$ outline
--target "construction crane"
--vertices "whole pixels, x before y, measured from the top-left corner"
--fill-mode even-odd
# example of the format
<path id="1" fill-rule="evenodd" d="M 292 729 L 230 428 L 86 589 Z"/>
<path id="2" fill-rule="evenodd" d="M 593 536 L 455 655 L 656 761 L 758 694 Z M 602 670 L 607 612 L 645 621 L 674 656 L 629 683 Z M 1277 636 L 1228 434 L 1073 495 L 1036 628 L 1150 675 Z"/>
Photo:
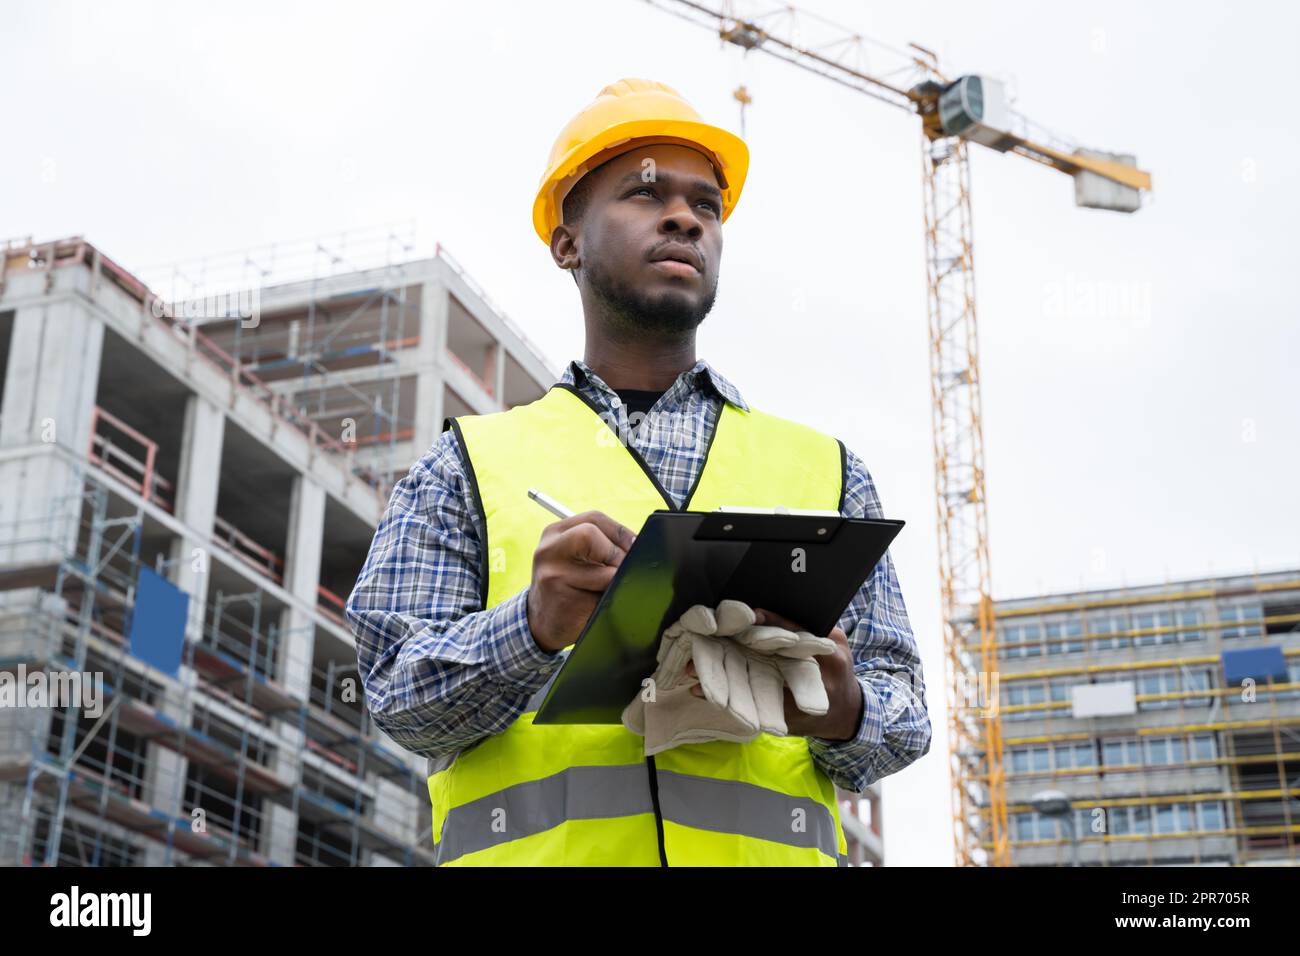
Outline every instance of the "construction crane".
<path id="1" fill-rule="evenodd" d="M 1135 157 L 1086 149 L 1045 131 L 1011 108 L 1004 82 L 985 75 L 946 76 L 934 52 L 912 43 L 900 50 L 786 4 L 771 5 L 738 17 L 736 2 L 723 2 L 720 8 L 692 0 L 643 0 L 717 33 L 722 42 L 771 55 L 920 117 L 938 542 L 946 669 L 953 836 L 957 865 L 1010 864 L 997 667 L 997 637 L 992 607 L 976 315 L 968 142 L 1023 157 L 1073 176 L 1076 206 L 1124 212 L 1135 212 L 1151 186 L 1151 175 L 1137 168 Z"/>

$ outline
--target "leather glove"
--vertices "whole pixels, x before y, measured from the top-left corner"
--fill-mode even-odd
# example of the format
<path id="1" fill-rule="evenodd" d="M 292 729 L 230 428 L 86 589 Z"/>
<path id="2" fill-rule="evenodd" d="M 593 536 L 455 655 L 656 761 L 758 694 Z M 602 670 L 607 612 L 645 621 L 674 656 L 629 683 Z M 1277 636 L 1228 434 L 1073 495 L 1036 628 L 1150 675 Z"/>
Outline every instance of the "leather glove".
<path id="1" fill-rule="evenodd" d="M 711 636 L 717 627 L 712 610 L 701 605 L 692 608 L 665 631 L 657 657 L 658 665 L 648 687 L 644 687 L 623 711 L 623 726 L 645 738 L 644 751 L 647 756 L 683 744 L 722 739 L 748 743 L 761 732 L 749 684 L 743 647 Z M 698 677 L 685 676 L 685 666 L 694 660 Z M 690 691 L 698 684 L 703 685 L 706 696 L 700 699 Z"/>
<path id="2" fill-rule="evenodd" d="M 740 601 L 723 601 L 715 611 L 703 605 L 694 606 L 664 632 L 651 685 L 639 692 L 623 713 L 623 724 L 631 731 L 645 737 L 645 754 L 650 755 L 681 744 L 720 739 L 748 742 L 762 732 L 784 737 L 788 731 L 784 718 L 784 686 L 789 685 L 798 707 L 809 714 L 825 714 L 829 704 L 814 655 L 833 652 L 835 642 L 803 632 L 792 632 L 776 626 L 757 625 L 755 612 Z M 697 677 L 685 676 L 685 666 L 693 660 Z M 690 688 L 701 684 L 704 698 L 695 696 Z"/>
<path id="3" fill-rule="evenodd" d="M 805 631 L 793 632 L 779 626 L 755 624 L 756 615 L 747 605 L 737 601 L 723 601 L 718 610 L 719 632 L 732 635 L 734 640 L 746 648 L 753 691 L 756 700 L 765 703 L 763 725 L 764 732 L 780 735 L 786 735 L 783 687 L 789 685 L 796 705 L 803 712 L 816 716 L 824 715 L 829 710 L 829 702 L 815 656 L 835 652 L 835 641 Z"/>

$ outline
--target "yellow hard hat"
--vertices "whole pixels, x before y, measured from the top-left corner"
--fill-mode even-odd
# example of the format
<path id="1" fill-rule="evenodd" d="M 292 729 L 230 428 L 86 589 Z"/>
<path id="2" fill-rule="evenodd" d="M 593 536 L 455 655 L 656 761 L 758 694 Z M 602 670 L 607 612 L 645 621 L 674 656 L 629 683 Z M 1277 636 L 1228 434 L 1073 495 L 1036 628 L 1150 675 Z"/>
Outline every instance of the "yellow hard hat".
<path id="1" fill-rule="evenodd" d="M 678 92 L 665 84 L 643 79 L 628 78 L 603 87 L 595 100 L 570 120 L 558 136 L 552 148 L 546 173 L 542 177 L 533 209 L 533 223 L 538 236 L 549 246 L 553 229 L 562 222 L 562 202 L 574 185 L 590 170 L 627 151 L 654 143 L 675 143 L 693 148 L 704 154 L 714 166 L 722 194 L 721 220 L 725 222 L 738 200 L 747 172 L 750 154 L 744 141 L 726 130 L 704 123 L 698 113 Z"/>

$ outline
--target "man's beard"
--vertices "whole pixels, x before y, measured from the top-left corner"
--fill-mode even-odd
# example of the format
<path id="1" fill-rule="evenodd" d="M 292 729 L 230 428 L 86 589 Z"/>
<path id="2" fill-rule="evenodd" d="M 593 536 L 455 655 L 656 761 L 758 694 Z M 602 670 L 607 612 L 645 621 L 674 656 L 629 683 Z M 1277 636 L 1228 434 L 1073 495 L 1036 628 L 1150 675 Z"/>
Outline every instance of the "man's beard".
<path id="1" fill-rule="evenodd" d="M 587 280 L 592 291 L 599 298 L 617 329 L 631 336 L 648 333 L 659 335 L 673 335 L 695 330 L 712 309 L 716 296 L 716 283 L 709 289 L 706 297 L 696 305 L 692 305 L 681 296 L 661 293 L 646 294 L 623 281 L 606 274 L 596 262 L 587 267 Z"/>

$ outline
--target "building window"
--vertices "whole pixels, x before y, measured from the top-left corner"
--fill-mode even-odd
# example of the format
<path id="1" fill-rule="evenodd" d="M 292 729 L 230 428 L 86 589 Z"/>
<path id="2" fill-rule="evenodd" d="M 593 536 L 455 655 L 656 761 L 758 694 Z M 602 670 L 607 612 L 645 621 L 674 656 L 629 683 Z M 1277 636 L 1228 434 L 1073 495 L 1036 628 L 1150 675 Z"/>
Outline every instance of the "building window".
<path id="1" fill-rule="evenodd" d="M 1011 773 L 1025 773 L 1029 771 L 1029 765 L 1030 761 L 1028 748 L 1020 747 L 1010 748 L 1010 753 Z"/>
<path id="2" fill-rule="evenodd" d="M 1085 768 L 1095 768 L 1097 764 L 1096 750 L 1093 741 L 1089 741 L 1076 743 L 1074 748 L 1075 754 L 1075 767 L 1080 769 Z"/>
<path id="3" fill-rule="evenodd" d="M 1057 839 L 1061 838 L 1060 823 L 1055 817 L 1049 817 L 1035 812 L 1034 816 L 1037 818 L 1037 822 L 1039 839 L 1048 840 Z"/>
<path id="4" fill-rule="evenodd" d="M 1211 734 L 1198 734 L 1191 737 L 1192 749 L 1192 758 L 1196 760 L 1213 760 L 1217 755 L 1216 738 Z"/>
<path id="5" fill-rule="evenodd" d="M 1014 815 L 1012 826 L 1014 827 L 1015 839 L 1019 841 L 1024 841 L 1032 839 L 1032 823 L 1029 819 L 1029 814 L 1025 813 L 1018 813 Z"/>
<path id="6" fill-rule="evenodd" d="M 1155 614 L 1150 612 L 1134 614 L 1134 626 L 1136 630 L 1146 631 L 1155 627 Z M 1157 643 L 1157 636 L 1148 632 L 1134 636 L 1134 645 L 1138 647 L 1152 646 Z"/>
<path id="7" fill-rule="evenodd" d="M 1074 810 L 1075 838 L 1081 840 L 1096 835 L 1100 836 L 1109 832 L 1111 810 L 1107 808 L 1098 808 L 1088 807 Z"/>
<path id="8" fill-rule="evenodd" d="M 1056 769 L 1075 769 L 1090 768 L 1095 765 L 1094 749 L 1090 740 L 1082 742 L 1059 744 L 1055 747 Z"/>
<path id="9" fill-rule="evenodd" d="M 1017 839 L 1023 841 L 1059 839 L 1060 835 L 1056 819 L 1034 812 L 1015 814 L 1012 825 Z"/>
<path id="10" fill-rule="evenodd" d="M 1051 840 L 1059 837 L 1056 821 L 1034 811 L 1032 812 L 1015 814 L 1014 826 L 1017 840 L 1025 841 L 1040 840 Z"/>
<path id="11" fill-rule="evenodd" d="M 1116 635 L 1128 630 L 1128 622 L 1125 617 L 1105 617 L 1089 618 L 1088 629 L 1094 634 L 1107 635 Z M 1131 646 L 1132 640 L 1129 636 L 1112 636 L 1110 637 L 1098 637 L 1094 642 L 1094 649 L 1099 650 L 1114 650 Z"/>
<path id="12" fill-rule="evenodd" d="M 1146 759 L 1149 766 L 1164 766 L 1181 765 L 1186 761 L 1185 742 L 1182 737 L 1154 737 L 1145 739 L 1146 749 Z"/>
<path id="13" fill-rule="evenodd" d="M 1041 628 L 1037 622 L 1001 625 L 999 641 L 1006 641 L 1006 658 L 1013 659 L 1038 656 L 1042 655 Z"/>
<path id="14" fill-rule="evenodd" d="M 1174 674 L 1167 671 L 1156 671 L 1138 675 L 1137 682 L 1137 695 L 1155 695 L 1178 692 L 1177 681 Z M 1172 699 L 1138 701 L 1138 710 L 1150 710 L 1167 708 L 1176 706 L 1178 702 Z"/>
<path id="15" fill-rule="evenodd" d="M 1177 612 L 1179 624 L 1182 629 L 1178 635 L 1179 639 L 1184 642 L 1202 641 L 1205 635 L 1199 626 L 1203 623 L 1203 615 L 1200 609 L 1186 608 Z"/>
<path id="16" fill-rule="evenodd" d="M 1105 740 L 1102 745 L 1103 751 L 1103 765 L 1110 766 L 1140 765 L 1141 761 L 1139 757 L 1138 744 L 1136 738 L 1120 738 Z"/>
<path id="17" fill-rule="evenodd" d="M 1132 811 L 1132 834 L 1151 834 L 1151 807 L 1147 806 L 1137 806 L 1130 808 Z"/>
<path id="18" fill-rule="evenodd" d="M 996 627 L 996 637 L 998 644 L 998 659 L 1010 659 L 1019 656 L 1020 630 L 1018 626 L 1010 624 L 1005 625 L 998 623 Z M 978 651 L 977 644 L 971 647 L 972 654 Z"/>
<path id="19" fill-rule="evenodd" d="M 1045 646 L 1048 654 L 1058 654 L 1082 652 L 1084 645 L 1082 640 L 1083 628 L 1082 623 L 1076 619 L 1051 622 L 1045 625 Z"/>
<path id="20" fill-rule="evenodd" d="M 1046 702 L 1047 694 L 1043 683 L 1040 681 L 1031 683 L 1006 685 L 1004 705 L 1013 707 L 1042 704 Z M 1043 715 L 1042 710 L 1008 712 L 1005 719 L 1012 720 L 1040 719 Z"/>
<path id="21" fill-rule="evenodd" d="M 1186 803 L 1156 805 L 1154 809 L 1155 813 L 1155 833 L 1173 833 L 1193 831 L 1196 827 L 1192 807 Z"/>
<path id="22" fill-rule="evenodd" d="M 1225 829 L 1224 808 L 1221 801 L 1205 801 L 1198 804 L 1199 824 L 1199 829 L 1203 831 L 1219 831 Z"/>
<path id="23" fill-rule="evenodd" d="M 1257 622 L 1263 617 L 1262 606 L 1258 604 L 1238 604 L 1236 605 L 1223 605 L 1218 608 L 1218 615 L 1221 622 Z M 1255 637 L 1262 635 L 1262 628 L 1257 624 L 1236 627 L 1226 626 L 1220 629 L 1221 637 L 1225 639 Z"/>
<path id="24" fill-rule="evenodd" d="M 1202 669 L 1189 670 L 1183 674 L 1183 691 L 1198 690 L 1208 690 L 1212 688 L 1213 682 L 1210 671 Z M 1209 706 L 1212 698 L 1206 697 L 1192 697 L 1183 699 L 1186 706 Z"/>
<path id="25" fill-rule="evenodd" d="M 1157 633 L 1145 633 L 1134 638 L 1135 645 L 1139 647 L 1173 643 L 1177 642 L 1179 634 L 1171 629 L 1175 626 L 1173 611 L 1161 610 L 1157 611 L 1140 612 L 1134 615 L 1134 625 L 1136 629 L 1143 631 L 1153 631 Z"/>
<path id="26" fill-rule="evenodd" d="M 1064 702 L 1069 703 L 1072 699 L 1072 688 L 1084 682 L 1077 678 L 1050 681 L 1049 684 L 1051 701 L 1056 702 Z"/>

